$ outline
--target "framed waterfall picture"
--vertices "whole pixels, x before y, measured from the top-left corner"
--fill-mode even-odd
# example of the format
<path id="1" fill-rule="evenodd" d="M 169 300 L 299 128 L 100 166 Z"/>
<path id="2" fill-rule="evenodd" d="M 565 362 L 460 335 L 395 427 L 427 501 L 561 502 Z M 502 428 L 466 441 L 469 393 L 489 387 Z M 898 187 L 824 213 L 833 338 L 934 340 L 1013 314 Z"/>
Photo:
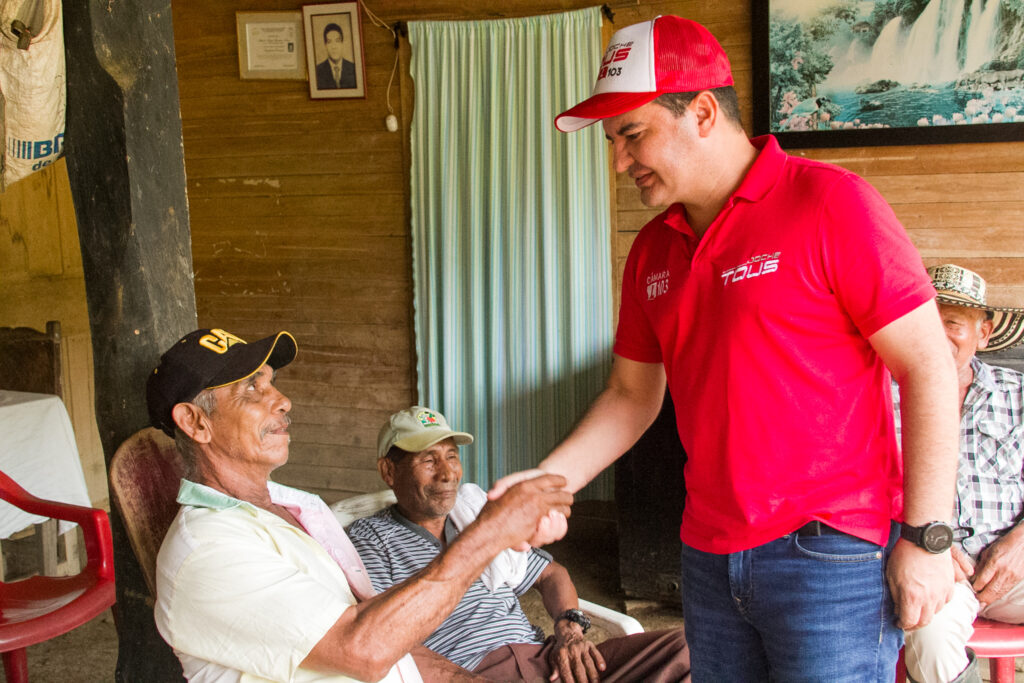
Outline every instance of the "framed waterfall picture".
<path id="1" fill-rule="evenodd" d="M 1020 0 L 752 0 L 753 42 L 754 133 L 772 133 L 784 147 L 826 147 L 1024 140 L 1024 2 Z"/>

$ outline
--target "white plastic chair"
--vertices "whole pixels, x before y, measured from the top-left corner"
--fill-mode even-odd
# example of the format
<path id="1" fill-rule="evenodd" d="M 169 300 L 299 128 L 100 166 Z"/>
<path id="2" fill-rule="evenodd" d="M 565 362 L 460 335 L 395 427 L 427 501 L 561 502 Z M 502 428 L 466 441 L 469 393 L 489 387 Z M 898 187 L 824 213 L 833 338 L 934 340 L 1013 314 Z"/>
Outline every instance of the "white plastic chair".
<path id="1" fill-rule="evenodd" d="M 335 503 L 330 507 L 343 527 L 347 527 L 355 520 L 372 515 L 397 501 L 392 490 L 386 490 L 358 495 Z M 580 608 L 591 620 L 593 625 L 600 627 L 611 637 L 645 632 L 639 621 L 625 614 L 583 599 L 579 599 Z"/>

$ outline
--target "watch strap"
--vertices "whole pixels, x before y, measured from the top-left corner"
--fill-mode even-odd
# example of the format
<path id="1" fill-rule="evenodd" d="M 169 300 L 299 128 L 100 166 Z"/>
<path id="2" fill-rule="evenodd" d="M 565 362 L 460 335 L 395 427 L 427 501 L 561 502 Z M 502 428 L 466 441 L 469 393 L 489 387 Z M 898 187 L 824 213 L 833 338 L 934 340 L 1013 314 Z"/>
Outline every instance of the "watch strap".
<path id="1" fill-rule="evenodd" d="M 940 521 L 933 521 L 921 526 L 912 526 L 901 522 L 900 529 L 900 536 L 929 552 L 937 554 L 949 549 L 952 544 L 953 533 L 952 528 L 948 523 Z M 935 532 L 938 532 L 941 541 L 936 545 Z"/>
<path id="2" fill-rule="evenodd" d="M 900 523 L 900 537 L 917 545 L 921 546 L 925 526 L 918 527 L 912 526 L 905 523 Z"/>
<path id="3" fill-rule="evenodd" d="M 566 610 L 554 619 L 554 624 L 563 619 L 570 621 L 577 624 L 581 627 L 583 633 L 586 634 L 589 630 L 591 626 L 591 621 L 583 611 L 575 608 L 571 608 Z"/>

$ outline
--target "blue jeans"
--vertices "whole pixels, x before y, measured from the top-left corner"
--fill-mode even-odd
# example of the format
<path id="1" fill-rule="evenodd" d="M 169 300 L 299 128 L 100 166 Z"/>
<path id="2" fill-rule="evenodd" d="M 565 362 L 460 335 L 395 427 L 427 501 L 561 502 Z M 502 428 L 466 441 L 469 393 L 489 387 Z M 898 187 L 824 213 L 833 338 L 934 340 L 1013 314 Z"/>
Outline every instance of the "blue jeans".
<path id="1" fill-rule="evenodd" d="M 884 573 L 887 557 L 899 533 L 895 524 L 886 548 L 841 533 L 802 537 L 792 533 L 755 548 L 726 555 L 708 554 L 683 545 L 682 556 L 683 609 L 686 635 L 691 651 L 692 679 L 694 683 L 740 683 L 751 681 L 838 683 L 842 682 L 892 681 L 903 632 L 895 625 L 894 610 Z"/>

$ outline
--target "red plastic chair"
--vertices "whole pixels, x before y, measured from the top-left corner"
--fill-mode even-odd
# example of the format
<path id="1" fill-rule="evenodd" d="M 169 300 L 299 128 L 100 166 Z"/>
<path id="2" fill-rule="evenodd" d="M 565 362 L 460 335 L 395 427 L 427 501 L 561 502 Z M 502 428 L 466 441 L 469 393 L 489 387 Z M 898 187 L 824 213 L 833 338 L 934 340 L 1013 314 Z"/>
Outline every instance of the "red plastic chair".
<path id="1" fill-rule="evenodd" d="M 974 623 L 974 632 L 967 644 L 980 657 L 990 659 L 990 683 L 1013 683 L 1015 679 L 1015 657 L 1024 656 L 1024 625 L 1016 625 L 993 621 L 979 617 Z M 901 650 L 897 667 L 896 683 L 906 683 L 907 677 L 903 651 Z"/>
<path id="2" fill-rule="evenodd" d="M 32 514 L 75 522 L 82 528 L 88 563 L 78 575 L 63 577 L 36 576 L 9 583 L 0 583 L 0 650 L 8 683 L 28 683 L 26 647 L 66 633 L 96 617 L 115 603 L 115 587 L 112 538 L 106 511 L 40 499 L 27 492 L 4 473 L 0 471 L 0 499 Z"/>

